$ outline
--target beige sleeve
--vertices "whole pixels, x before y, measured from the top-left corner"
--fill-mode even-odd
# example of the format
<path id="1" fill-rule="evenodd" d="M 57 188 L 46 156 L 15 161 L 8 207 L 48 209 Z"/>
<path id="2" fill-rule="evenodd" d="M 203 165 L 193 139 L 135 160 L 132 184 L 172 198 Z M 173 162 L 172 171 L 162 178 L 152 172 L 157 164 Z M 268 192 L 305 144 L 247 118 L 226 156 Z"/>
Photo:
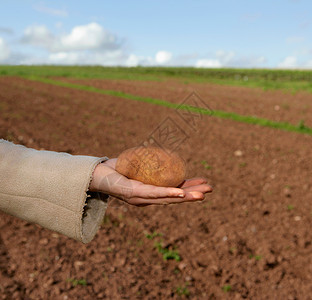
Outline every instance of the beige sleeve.
<path id="1" fill-rule="evenodd" d="M 107 207 L 107 200 L 108 196 L 97 193 L 87 193 L 95 166 L 108 158 L 101 158 L 86 156 L 71 155 L 66 153 L 29 149 L 23 146 L 14 144 L 0 139 L 0 210 L 12 215 L 65 235 L 76 240 L 87 243 L 93 239 L 101 223 Z"/>

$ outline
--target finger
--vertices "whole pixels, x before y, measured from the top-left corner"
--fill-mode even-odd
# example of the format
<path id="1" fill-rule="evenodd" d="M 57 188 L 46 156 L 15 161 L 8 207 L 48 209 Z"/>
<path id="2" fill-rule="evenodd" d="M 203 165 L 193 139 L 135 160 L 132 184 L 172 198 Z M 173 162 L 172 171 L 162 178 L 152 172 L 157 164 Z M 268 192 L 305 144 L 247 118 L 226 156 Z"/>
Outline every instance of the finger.
<path id="1" fill-rule="evenodd" d="M 191 186 L 203 184 L 207 183 L 207 179 L 205 178 L 197 177 L 199 178 L 193 178 L 185 180 L 183 184 L 179 187 L 183 188 Z"/>
<path id="2" fill-rule="evenodd" d="M 183 189 L 177 188 L 163 187 L 159 187 L 151 185 L 143 184 L 139 184 L 141 185 L 135 185 L 133 189 L 133 197 L 143 198 L 148 199 L 162 198 L 169 197 L 178 197 L 182 198 L 186 195 Z"/>
<path id="3" fill-rule="evenodd" d="M 199 185 L 192 186 L 184 188 L 183 188 L 185 192 L 198 191 L 202 193 L 209 193 L 213 191 L 212 187 L 207 184 L 201 184 Z"/>
<path id="4" fill-rule="evenodd" d="M 204 199 L 205 197 L 203 193 L 195 191 L 192 192 L 188 192 L 185 196 L 184 198 L 174 197 L 176 198 L 171 198 L 165 197 L 167 198 L 149 199 L 145 199 L 136 197 L 129 200 L 128 203 L 134 205 L 140 206 L 155 205 L 160 205 L 175 204 L 185 202 L 189 202 L 200 201 Z"/>

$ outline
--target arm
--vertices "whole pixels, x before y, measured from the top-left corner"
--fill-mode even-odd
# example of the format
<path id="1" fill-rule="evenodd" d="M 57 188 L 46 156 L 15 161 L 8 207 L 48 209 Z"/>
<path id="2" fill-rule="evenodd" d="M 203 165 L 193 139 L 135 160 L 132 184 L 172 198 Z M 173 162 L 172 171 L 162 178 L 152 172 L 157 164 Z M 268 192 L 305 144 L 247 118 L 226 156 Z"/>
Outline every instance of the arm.
<path id="1" fill-rule="evenodd" d="M 100 163 L 108 159 L 86 156 L 71 155 L 66 153 L 59 153 L 51 151 L 39 151 L 5 141 L 0 139 L 0 210 L 30 222 L 36 223 L 44 227 L 85 243 L 91 241 L 95 235 L 102 221 L 107 205 L 107 197 L 98 193 L 94 193 L 94 197 L 87 197 L 87 193 L 94 169 Z"/>
<path id="2" fill-rule="evenodd" d="M 100 158 L 88 156 L 80 156 L 48 151 L 39 151 L 5 141 L 0 139 L 0 210 L 30 222 L 36 223 L 44 227 L 85 243 L 91 242 L 101 223 L 107 207 L 108 195 L 114 196 L 130 204 L 140 206 L 155 204 L 165 204 L 204 200 L 204 194 L 212 191 L 211 187 L 206 184 L 206 180 L 202 178 L 187 179 L 179 188 L 158 187 L 144 184 L 138 181 L 128 179 L 115 171 L 116 159 Z"/>

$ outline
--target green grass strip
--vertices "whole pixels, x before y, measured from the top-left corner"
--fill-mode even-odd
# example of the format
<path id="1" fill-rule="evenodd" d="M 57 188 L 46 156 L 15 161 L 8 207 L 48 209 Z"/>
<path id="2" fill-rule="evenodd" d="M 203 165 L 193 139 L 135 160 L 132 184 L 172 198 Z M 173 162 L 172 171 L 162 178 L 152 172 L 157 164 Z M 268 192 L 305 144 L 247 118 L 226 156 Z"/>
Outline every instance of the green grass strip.
<path id="1" fill-rule="evenodd" d="M 31 77 L 25 77 L 25 78 L 30 80 L 37 81 L 45 83 L 59 86 L 63 87 L 70 88 L 87 91 L 107 95 L 123 98 L 137 101 L 146 102 L 171 108 L 177 109 L 179 105 L 179 104 L 172 103 L 164 100 L 162 100 L 146 97 L 142 97 L 114 90 L 105 90 L 90 86 L 75 84 L 67 82 L 59 81 L 47 78 Z"/>
<path id="2" fill-rule="evenodd" d="M 119 91 L 111 90 L 105 90 L 94 87 L 70 83 L 61 81 L 53 80 L 48 78 L 30 77 L 26 77 L 26 79 L 32 80 L 63 87 L 76 89 L 91 92 L 118 97 L 126 99 L 149 103 L 166 107 L 174 109 L 184 110 L 201 114 L 205 115 L 209 115 L 220 118 L 233 120 L 239 122 L 245 123 L 278 129 L 286 131 L 312 135 L 312 128 L 305 126 L 303 122 L 301 122 L 297 125 L 294 125 L 287 122 L 278 122 L 266 119 L 253 116 L 248 116 L 240 115 L 236 113 L 217 110 L 212 111 L 207 109 L 183 104 L 178 104 L 170 102 L 163 100 L 146 97 L 137 96 Z"/>
<path id="3" fill-rule="evenodd" d="M 203 83 L 223 85 L 237 86 L 249 88 L 260 88 L 264 90 L 282 90 L 288 93 L 294 93 L 302 91 L 312 93 L 312 70 L 285 70 L 263 69 L 214 68 L 174 67 L 114 67 L 92 66 L 65 66 L 39 65 L 35 66 L 19 65 L 0 65 L 0 76 L 29 76 L 53 78 L 57 77 L 61 77 L 83 79 L 98 79 L 144 81 L 164 81 L 172 79 L 177 80 L 184 84 L 197 83 Z"/>

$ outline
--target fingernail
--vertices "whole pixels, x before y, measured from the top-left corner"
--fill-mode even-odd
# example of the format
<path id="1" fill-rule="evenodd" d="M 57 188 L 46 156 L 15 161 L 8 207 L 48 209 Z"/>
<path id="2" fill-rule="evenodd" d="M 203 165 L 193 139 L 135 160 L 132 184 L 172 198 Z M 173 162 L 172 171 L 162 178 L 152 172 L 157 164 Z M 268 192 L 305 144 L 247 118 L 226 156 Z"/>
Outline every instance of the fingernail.
<path id="1" fill-rule="evenodd" d="M 183 194 L 179 194 L 178 197 L 184 198 L 186 196 Z"/>

